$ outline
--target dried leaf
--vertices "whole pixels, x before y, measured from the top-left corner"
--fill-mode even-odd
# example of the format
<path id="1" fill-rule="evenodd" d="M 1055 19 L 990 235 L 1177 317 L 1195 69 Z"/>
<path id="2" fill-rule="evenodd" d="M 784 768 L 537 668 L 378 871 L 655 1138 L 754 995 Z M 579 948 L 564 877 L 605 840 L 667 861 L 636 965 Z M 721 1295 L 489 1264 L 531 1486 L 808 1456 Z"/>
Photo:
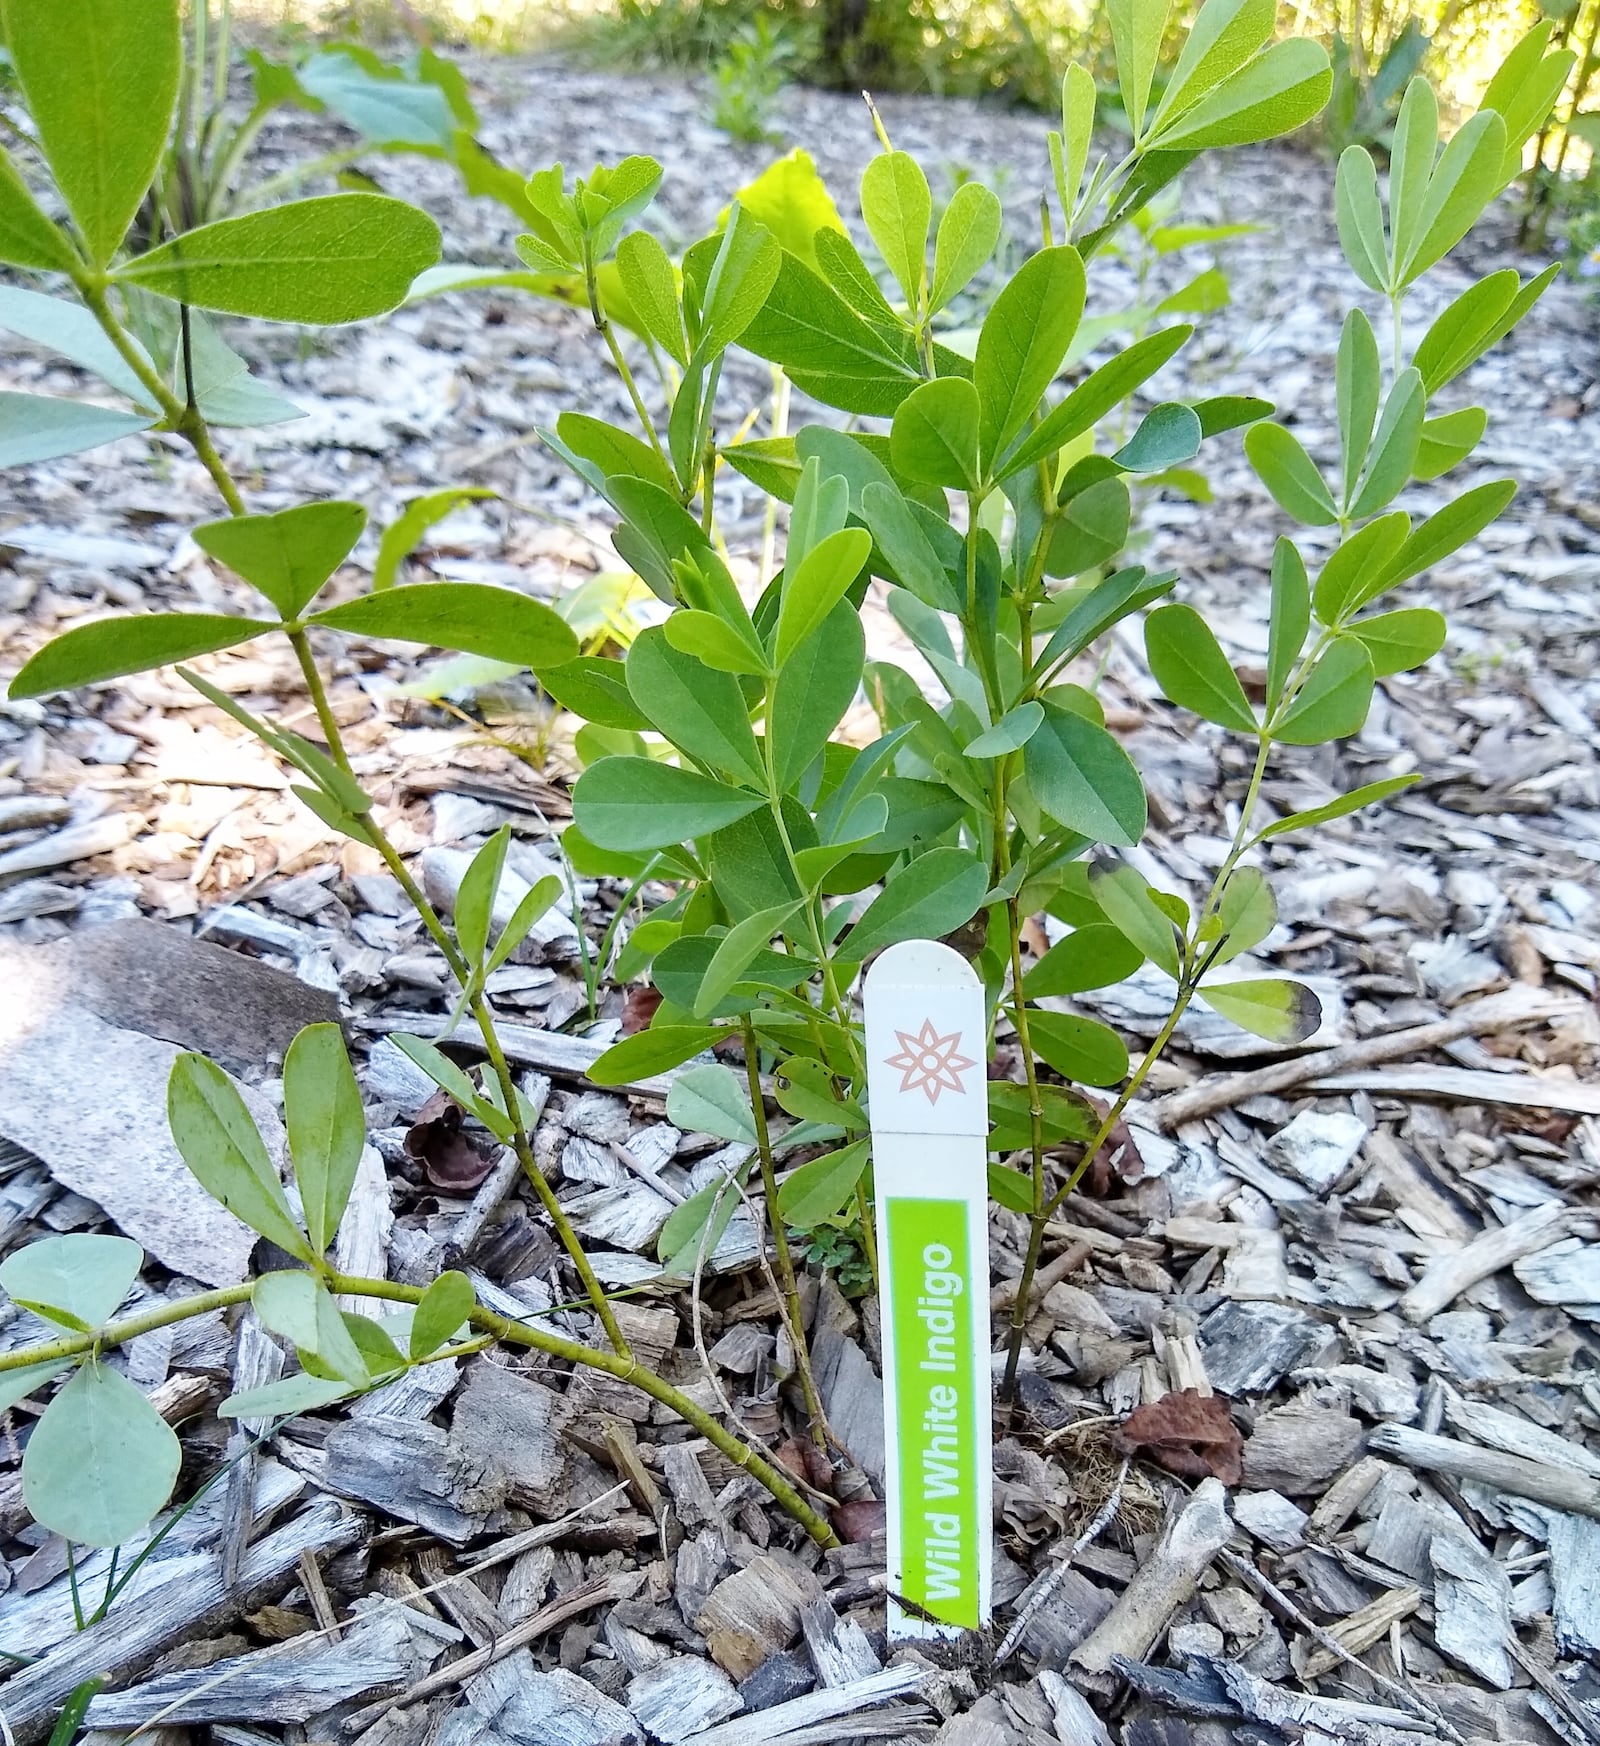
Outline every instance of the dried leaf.
<path id="1" fill-rule="evenodd" d="M 407 1133 L 404 1144 L 407 1155 L 420 1161 L 431 1186 L 449 1192 L 473 1191 L 488 1175 L 493 1165 L 461 1130 L 463 1112 L 460 1105 L 443 1090 L 438 1090 L 424 1103 Z"/>
<path id="2" fill-rule="evenodd" d="M 1134 1411 L 1112 1439 L 1125 1454 L 1144 1454 L 1173 1474 L 1194 1478 L 1213 1476 L 1226 1485 L 1236 1485 L 1242 1478 L 1242 1439 L 1222 1396 L 1203 1396 L 1191 1388 L 1169 1394 Z"/>

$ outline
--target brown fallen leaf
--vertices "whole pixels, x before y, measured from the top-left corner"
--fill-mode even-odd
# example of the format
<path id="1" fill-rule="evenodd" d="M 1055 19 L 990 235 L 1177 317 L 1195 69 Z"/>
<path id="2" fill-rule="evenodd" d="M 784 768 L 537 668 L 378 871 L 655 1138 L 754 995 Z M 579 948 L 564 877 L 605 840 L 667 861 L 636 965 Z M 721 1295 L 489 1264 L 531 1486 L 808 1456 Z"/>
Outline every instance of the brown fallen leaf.
<path id="1" fill-rule="evenodd" d="M 631 1036 L 648 1028 L 662 1002 L 662 995 L 654 988 L 646 984 L 629 987 L 625 994 L 620 1032 L 623 1037 Z"/>
<path id="2" fill-rule="evenodd" d="M 1214 1477 L 1226 1485 L 1236 1485 L 1242 1478 L 1242 1438 L 1229 1413 L 1225 1400 L 1219 1396 L 1203 1396 L 1192 1388 L 1166 1394 L 1158 1400 L 1136 1409 L 1111 1438 L 1118 1449 L 1127 1455 L 1144 1454 L 1171 1473 L 1190 1478 Z"/>
<path id="3" fill-rule="evenodd" d="M 492 1164 L 461 1130 L 463 1110 L 445 1091 L 436 1091 L 421 1107 L 403 1142 L 407 1155 L 420 1161 L 431 1186 L 449 1192 L 473 1191 L 489 1174 Z"/>
<path id="4" fill-rule="evenodd" d="M 832 1466 L 825 1453 L 808 1440 L 797 1437 L 791 1437 L 773 1452 L 775 1461 L 788 1472 L 820 1491 L 832 1493 L 834 1477 Z"/>
<path id="5" fill-rule="evenodd" d="M 839 1505 L 831 1511 L 830 1522 L 841 1541 L 847 1544 L 865 1543 L 886 1529 L 886 1504 L 882 1501 L 869 1498 L 859 1498 Z"/>

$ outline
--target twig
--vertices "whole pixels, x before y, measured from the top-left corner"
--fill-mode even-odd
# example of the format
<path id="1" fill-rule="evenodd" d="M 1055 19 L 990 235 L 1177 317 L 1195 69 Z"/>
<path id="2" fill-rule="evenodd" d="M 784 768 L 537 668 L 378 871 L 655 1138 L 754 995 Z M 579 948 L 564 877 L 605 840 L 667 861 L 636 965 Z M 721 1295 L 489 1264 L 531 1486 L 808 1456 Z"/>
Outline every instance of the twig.
<path id="1" fill-rule="evenodd" d="M 1399 1060 L 1465 1037 L 1576 1014 L 1586 1005 L 1579 999 L 1519 985 L 1461 1008 L 1449 1018 L 1271 1064 L 1256 1070 L 1210 1079 L 1157 1101 L 1149 1112 L 1158 1130 L 1169 1131 L 1184 1123 L 1239 1104 L 1256 1095 L 1281 1093 L 1324 1077 Z"/>
<path id="2" fill-rule="evenodd" d="M 994 1665 L 999 1667 L 1015 1652 L 1035 1615 L 1052 1598 L 1063 1582 L 1075 1558 L 1099 1537 L 1114 1519 L 1120 1507 L 1123 1489 L 1130 1467 L 1130 1459 L 1124 1457 L 1112 1490 L 1087 1526 L 1069 1547 L 1017 1616 L 995 1654 Z"/>
<path id="3" fill-rule="evenodd" d="M 683 1205 L 687 1197 L 675 1187 L 663 1180 L 635 1158 L 625 1145 L 613 1141 L 609 1148 L 611 1155 L 628 1170 L 674 1205 Z"/>
<path id="4" fill-rule="evenodd" d="M 1431 1726 L 1451 1740 L 1461 1742 L 1464 1738 L 1432 1704 L 1404 1684 L 1384 1674 L 1363 1661 L 1330 1632 L 1307 1616 L 1289 1596 L 1246 1559 L 1224 1547 L 1218 1554 L 1219 1560 L 1229 1569 L 1242 1578 L 1285 1617 L 1341 1662 L 1358 1667 L 1379 1687 L 1413 1713 L 1425 1718 Z"/>
<path id="5" fill-rule="evenodd" d="M 1037 1272 L 1032 1283 L 1027 1314 L 1031 1317 L 1039 1301 L 1051 1288 L 1078 1270 L 1093 1252 L 1091 1244 L 1074 1240 L 1058 1257 Z M 995 1286 L 990 1294 L 990 1311 L 994 1316 L 1008 1311 L 1015 1302 L 1020 1283 L 1020 1276 Z"/>

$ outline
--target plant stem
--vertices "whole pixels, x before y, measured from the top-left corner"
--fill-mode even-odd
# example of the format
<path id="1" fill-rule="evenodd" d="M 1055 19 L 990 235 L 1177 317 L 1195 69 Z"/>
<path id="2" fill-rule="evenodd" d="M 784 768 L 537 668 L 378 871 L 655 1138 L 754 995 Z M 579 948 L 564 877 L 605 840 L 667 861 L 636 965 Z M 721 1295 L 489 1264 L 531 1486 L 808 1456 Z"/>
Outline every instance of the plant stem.
<path id="1" fill-rule="evenodd" d="M 826 1446 L 825 1418 L 813 1375 L 796 1273 L 779 1209 L 775 1171 L 759 1069 L 759 1047 L 752 1020 L 746 1014 L 742 1024 L 747 1077 L 756 1133 L 758 1158 L 768 1219 L 772 1231 L 778 1275 L 786 1305 L 786 1315 L 813 1441 L 819 1449 Z"/>
<path id="2" fill-rule="evenodd" d="M 663 447 L 611 324 L 602 307 L 595 266 L 592 261 L 586 264 L 585 284 L 592 321 L 603 340 L 631 401 L 636 415 L 655 453 L 671 475 L 676 473 Z"/>
<path id="3" fill-rule="evenodd" d="M 468 1320 L 476 1330 L 503 1342 L 540 1351 L 554 1358 L 602 1371 L 633 1385 L 680 1416 L 739 1468 L 756 1479 L 820 1546 L 831 1547 L 839 1542 L 824 1518 L 806 1503 L 785 1477 L 690 1398 L 629 1355 L 606 1353 L 479 1307 Z M 144 1333 L 249 1300 L 254 1286 L 247 1283 L 193 1295 L 110 1323 L 103 1327 L 0 1354 L 0 1372 L 123 1344 Z M 389 1281 L 329 1272 L 324 1283 L 338 1296 L 357 1296 L 415 1305 L 422 1300 L 424 1288 Z"/>
<path id="4" fill-rule="evenodd" d="M 311 650 L 308 632 L 302 627 L 287 632 L 327 745 L 330 755 L 338 767 L 348 775 L 353 775 L 349 759 L 325 686 Z"/>

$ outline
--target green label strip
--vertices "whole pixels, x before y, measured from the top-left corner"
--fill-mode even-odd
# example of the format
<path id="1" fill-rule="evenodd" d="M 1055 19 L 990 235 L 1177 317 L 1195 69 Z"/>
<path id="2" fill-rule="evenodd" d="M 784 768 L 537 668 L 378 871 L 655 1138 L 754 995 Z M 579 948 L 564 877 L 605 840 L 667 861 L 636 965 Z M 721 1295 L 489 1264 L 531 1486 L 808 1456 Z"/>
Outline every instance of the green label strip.
<path id="1" fill-rule="evenodd" d="M 986 1525 L 978 1521 L 975 1417 L 976 1355 L 973 1346 L 967 1204 L 962 1200 L 892 1198 L 887 1203 L 901 1514 L 902 1595 L 941 1622 L 973 1629 L 979 1624 L 979 1538 Z"/>

